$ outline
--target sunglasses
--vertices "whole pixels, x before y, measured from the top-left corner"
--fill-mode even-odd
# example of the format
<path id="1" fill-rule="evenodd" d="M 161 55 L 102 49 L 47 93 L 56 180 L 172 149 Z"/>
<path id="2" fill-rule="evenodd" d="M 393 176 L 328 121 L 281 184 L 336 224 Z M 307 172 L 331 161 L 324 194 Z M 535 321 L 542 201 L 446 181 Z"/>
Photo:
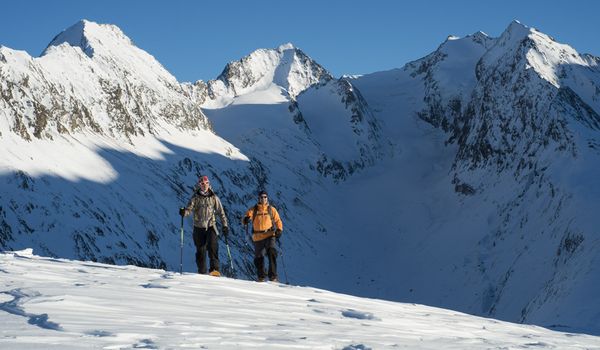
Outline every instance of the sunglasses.
<path id="1" fill-rule="evenodd" d="M 267 198 L 267 196 L 263 195 L 261 196 L 258 197 L 260 198 Z"/>

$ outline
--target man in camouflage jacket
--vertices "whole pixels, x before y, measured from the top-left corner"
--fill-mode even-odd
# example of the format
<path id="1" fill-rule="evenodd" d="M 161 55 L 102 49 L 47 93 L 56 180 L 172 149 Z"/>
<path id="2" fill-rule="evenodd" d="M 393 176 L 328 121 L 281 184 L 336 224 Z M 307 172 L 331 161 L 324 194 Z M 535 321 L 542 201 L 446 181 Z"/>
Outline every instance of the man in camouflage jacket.
<path id="1" fill-rule="evenodd" d="M 223 207 L 219 198 L 212 190 L 207 176 L 201 176 L 199 183 L 199 188 L 185 207 L 180 209 L 180 215 L 187 216 L 192 212 L 194 225 L 193 232 L 193 238 L 196 249 L 196 261 L 199 274 L 206 274 L 206 256 L 207 250 L 210 263 L 209 268 L 209 274 L 215 276 L 220 276 L 219 268 L 218 245 L 218 232 L 216 226 L 216 217 L 215 213 L 219 215 L 222 225 L 222 231 L 226 237 L 228 234 L 228 222 Z"/>

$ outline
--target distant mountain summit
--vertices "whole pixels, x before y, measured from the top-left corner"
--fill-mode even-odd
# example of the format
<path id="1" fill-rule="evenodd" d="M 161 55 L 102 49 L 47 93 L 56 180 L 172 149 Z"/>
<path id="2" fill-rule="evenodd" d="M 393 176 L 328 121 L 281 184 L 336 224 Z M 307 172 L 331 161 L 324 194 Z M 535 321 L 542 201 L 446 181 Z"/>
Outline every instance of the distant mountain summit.
<path id="1" fill-rule="evenodd" d="M 593 214 L 598 208 L 599 185 L 591 174 L 598 174 L 600 130 L 600 72 L 597 59 L 590 55 L 581 55 L 572 48 L 535 29 L 514 20 L 498 38 L 490 38 L 480 32 L 464 38 L 450 37 L 431 54 L 395 70 L 370 74 L 352 80 L 385 125 L 384 134 L 395 139 L 399 149 L 417 153 L 424 162 L 423 169 L 415 162 L 407 162 L 403 171 L 414 168 L 416 174 L 426 173 L 437 179 L 421 184 L 413 179 L 411 187 L 422 188 L 420 195 L 398 200 L 397 207 L 404 208 L 425 198 L 438 198 L 425 204 L 426 212 L 435 213 L 413 231 L 426 236 L 432 244 L 406 243 L 398 255 L 409 254 L 418 248 L 426 256 L 438 256 L 450 251 L 458 258 L 448 258 L 445 264 L 435 264 L 419 277 L 407 271 L 398 275 L 398 280 L 416 290 L 429 290 L 432 276 L 441 281 L 447 278 L 461 282 L 440 282 L 440 288 L 446 290 L 469 290 L 463 301 L 426 292 L 416 300 L 426 304 L 434 304 L 507 319 L 549 324 L 559 315 L 569 324 L 585 324 L 588 329 L 597 313 L 585 311 L 577 297 L 598 289 L 600 279 L 591 267 L 597 258 L 598 233 L 593 227 L 600 224 Z M 441 133 L 424 143 L 416 131 L 418 120 L 424 121 Z M 456 199 L 442 195 L 443 190 L 427 193 L 432 183 L 447 183 L 456 194 Z M 402 216 L 396 225 L 400 228 L 417 223 L 408 216 Z M 434 152 L 424 146 L 437 144 L 439 148 Z M 576 313 L 586 313 L 587 322 L 582 320 Z M 427 173 L 429 163 L 437 172 Z M 458 236 L 466 239 L 456 244 Z M 574 277 L 586 273 L 586 278 Z"/>
<path id="2" fill-rule="evenodd" d="M 56 36 L 50 43 L 42 55 L 43 56 L 50 46 L 59 46 L 64 43 L 74 47 L 78 47 L 90 57 L 94 55 L 94 50 L 100 50 L 104 47 L 123 45 L 133 46 L 132 42 L 117 26 L 106 24 L 99 24 L 85 20 L 81 20 Z"/>
<path id="3" fill-rule="evenodd" d="M 549 148 L 568 150 L 574 155 L 578 146 L 574 136 L 576 123 L 581 123 L 593 129 L 600 127 L 600 71 L 596 65 L 567 45 L 559 43 L 549 36 L 515 21 L 503 32 L 494 45 L 482 57 L 475 68 L 478 83 L 473 92 L 473 98 L 468 106 L 462 127 L 463 133 L 469 129 L 467 137 L 463 137 L 465 147 L 459 153 L 465 156 L 469 155 L 473 163 L 490 160 L 505 167 L 516 164 L 527 165 L 534 154 L 539 155 Z"/>
<path id="4" fill-rule="evenodd" d="M 174 127 L 180 129 L 203 129 L 211 127 L 197 102 L 192 99 L 169 72 L 149 54 L 135 46 L 116 26 L 99 24 L 82 20 L 55 37 L 39 58 L 34 58 L 23 52 L 0 47 L 0 106 L 6 117 L 0 125 L 1 130 L 14 132 L 28 140 L 35 138 L 52 138 L 58 135 L 82 132 L 90 132 L 128 139 L 132 136 L 156 133 L 160 129 Z"/>
<path id="5" fill-rule="evenodd" d="M 380 138 L 381 127 L 359 90 L 346 78 L 336 79 L 323 67 L 290 42 L 275 49 L 259 49 L 237 61 L 230 62 L 217 79 L 205 83 L 200 81 L 189 87 L 213 122 L 217 131 L 235 138 L 239 146 L 251 139 L 253 145 L 270 143 L 272 138 L 281 137 L 281 144 L 268 152 L 254 145 L 251 149 L 243 147 L 251 156 L 256 152 L 256 157 L 270 157 L 279 150 L 302 149 L 296 159 L 306 159 L 312 170 L 316 170 L 320 175 L 338 180 L 345 180 L 352 174 L 374 164 L 383 154 L 386 142 Z M 295 139 L 308 140 L 314 148 L 298 148 Z M 238 121 L 224 127 L 223 119 Z M 300 132 L 298 136 L 280 136 L 290 132 Z M 261 120 L 249 124 L 249 120 Z M 272 120 L 265 124 L 264 119 Z"/>
<path id="6" fill-rule="evenodd" d="M 324 68 L 291 43 L 281 45 L 275 49 L 260 49 L 239 60 L 228 63 L 217 79 L 206 82 L 197 82 L 196 86 L 200 87 L 202 99 L 207 107 L 216 106 L 223 106 L 231 102 L 235 97 L 272 88 L 280 89 L 284 95 L 293 100 L 303 91 L 316 84 L 333 80 L 333 76 Z"/>

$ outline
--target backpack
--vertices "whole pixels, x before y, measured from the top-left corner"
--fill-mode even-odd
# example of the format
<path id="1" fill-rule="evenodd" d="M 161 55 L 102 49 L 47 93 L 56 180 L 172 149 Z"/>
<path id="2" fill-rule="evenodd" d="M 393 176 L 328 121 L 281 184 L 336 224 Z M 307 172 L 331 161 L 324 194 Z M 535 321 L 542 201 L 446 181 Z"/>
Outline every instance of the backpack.
<path id="1" fill-rule="evenodd" d="M 272 206 L 269 204 L 267 208 L 267 212 L 271 220 L 272 226 L 269 230 L 272 229 L 274 229 L 276 224 L 275 224 L 272 213 Z M 253 209 L 253 221 L 255 219 L 258 211 L 258 204 L 256 204 Z"/>

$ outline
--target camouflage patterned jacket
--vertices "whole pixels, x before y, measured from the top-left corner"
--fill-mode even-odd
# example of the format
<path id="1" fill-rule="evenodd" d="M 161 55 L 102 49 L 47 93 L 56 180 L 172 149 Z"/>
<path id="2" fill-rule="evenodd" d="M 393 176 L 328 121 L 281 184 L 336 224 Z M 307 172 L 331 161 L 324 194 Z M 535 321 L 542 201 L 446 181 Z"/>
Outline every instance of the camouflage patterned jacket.
<path id="1" fill-rule="evenodd" d="M 219 215 L 223 226 L 228 226 L 228 224 L 223 207 L 219 198 L 210 188 L 205 196 L 199 192 L 196 192 L 189 202 L 186 207 L 186 216 L 193 212 L 194 226 L 205 229 L 214 226 L 216 222 L 215 212 Z"/>

